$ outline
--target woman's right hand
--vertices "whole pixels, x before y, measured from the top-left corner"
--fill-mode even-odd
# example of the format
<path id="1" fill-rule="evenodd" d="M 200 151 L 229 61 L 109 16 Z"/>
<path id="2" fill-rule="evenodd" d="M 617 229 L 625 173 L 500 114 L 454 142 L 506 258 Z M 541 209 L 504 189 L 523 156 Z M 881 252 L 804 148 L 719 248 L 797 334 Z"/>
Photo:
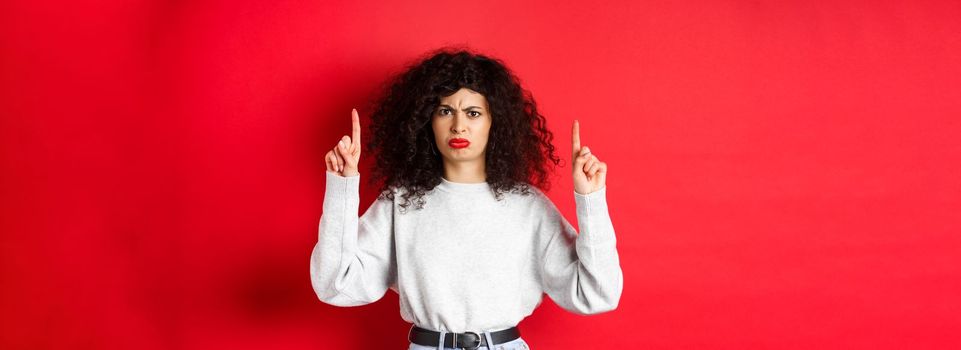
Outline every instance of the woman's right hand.
<path id="1" fill-rule="evenodd" d="M 325 158 L 327 171 L 334 172 L 343 177 L 354 176 L 359 175 L 358 168 L 359 160 L 361 152 L 361 131 L 358 113 L 356 109 L 352 109 L 352 137 L 345 135 L 338 142 L 331 151 L 327 152 Z"/>

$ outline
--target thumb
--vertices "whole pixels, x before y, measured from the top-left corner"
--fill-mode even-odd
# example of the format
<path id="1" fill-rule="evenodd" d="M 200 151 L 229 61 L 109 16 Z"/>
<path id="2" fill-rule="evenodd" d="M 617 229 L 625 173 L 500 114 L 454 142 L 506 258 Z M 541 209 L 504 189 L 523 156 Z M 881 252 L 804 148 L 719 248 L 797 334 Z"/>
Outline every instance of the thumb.
<path id="1" fill-rule="evenodd" d="M 579 153 L 575 155 L 573 166 L 573 170 L 576 172 L 583 172 L 582 170 L 583 166 L 587 161 L 590 154 L 590 149 L 586 146 L 580 148 Z"/>
<path id="2" fill-rule="evenodd" d="M 336 149 L 339 155 L 343 158 L 345 162 L 352 165 L 356 163 L 355 158 L 351 153 L 348 148 L 349 146 L 343 143 L 339 143 Z"/>

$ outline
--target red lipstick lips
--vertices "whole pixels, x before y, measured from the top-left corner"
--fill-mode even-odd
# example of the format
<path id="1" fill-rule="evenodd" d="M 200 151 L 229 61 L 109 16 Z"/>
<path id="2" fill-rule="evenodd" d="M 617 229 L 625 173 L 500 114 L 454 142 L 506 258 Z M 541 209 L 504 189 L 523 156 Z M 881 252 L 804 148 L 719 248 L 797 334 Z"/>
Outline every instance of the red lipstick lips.
<path id="1" fill-rule="evenodd" d="M 468 147 L 470 143 L 468 140 L 461 138 L 455 138 L 450 140 L 449 139 L 448 144 L 453 148 L 458 148 L 456 149 L 464 148 Z"/>

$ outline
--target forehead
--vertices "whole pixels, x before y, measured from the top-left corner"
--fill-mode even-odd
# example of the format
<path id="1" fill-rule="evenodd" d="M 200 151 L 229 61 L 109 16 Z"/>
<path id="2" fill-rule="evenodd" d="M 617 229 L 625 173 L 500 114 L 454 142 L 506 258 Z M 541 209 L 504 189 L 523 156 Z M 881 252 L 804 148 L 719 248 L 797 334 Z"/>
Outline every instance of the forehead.
<path id="1" fill-rule="evenodd" d="M 445 104 L 453 106 L 470 106 L 470 105 L 483 107 L 486 106 L 486 98 L 481 94 L 475 91 L 466 88 L 462 88 L 450 96 L 442 96 L 440 100 L 440 104 Z"/>

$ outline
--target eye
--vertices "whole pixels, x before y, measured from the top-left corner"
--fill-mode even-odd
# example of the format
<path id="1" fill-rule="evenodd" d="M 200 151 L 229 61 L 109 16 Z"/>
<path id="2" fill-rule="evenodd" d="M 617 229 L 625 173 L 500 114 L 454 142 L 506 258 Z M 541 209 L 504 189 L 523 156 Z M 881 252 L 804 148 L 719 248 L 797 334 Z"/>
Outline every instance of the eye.
<path id="1" fill-rule="evenodd" d="M 471 116 L 477 117 L 481 116 L 481 113 L 478 111 L 472 111 L 474 110 L 470 111 L 469 110 L 468 115 Z M 476 115 L 471 115 L 471 113 L 476 113 Z"/>
<path id="2" fill-rule="evenodd" d="M 448 115 L 444 112 L 448 112 L 451 111 L 447 108 L 441 108 L 439 109 L 438 110 L 438 114 L 441 115 Z"/>

